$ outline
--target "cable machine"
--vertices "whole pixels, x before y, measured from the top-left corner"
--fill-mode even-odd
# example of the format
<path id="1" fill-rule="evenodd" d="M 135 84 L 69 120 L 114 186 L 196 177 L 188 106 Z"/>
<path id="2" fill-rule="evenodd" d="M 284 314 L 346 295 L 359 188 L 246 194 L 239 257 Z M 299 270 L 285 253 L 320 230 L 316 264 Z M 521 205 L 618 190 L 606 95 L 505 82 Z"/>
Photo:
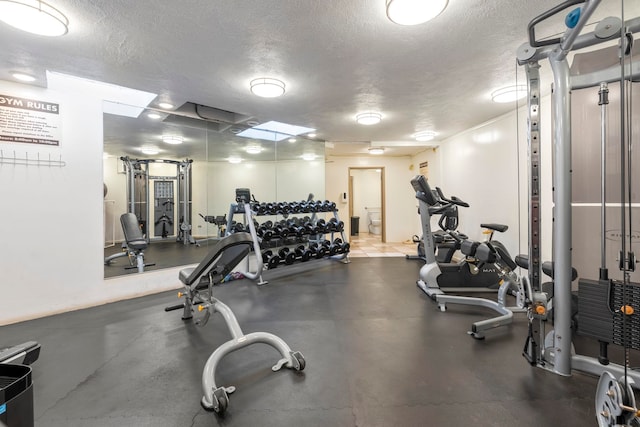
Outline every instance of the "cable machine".
<path id="1" fill-rule="evenodd" d="M 124 164 L 127 181 L 127 212 L 134 213 L 138 219 L 142 231 L 148 241 L 152 239 L 151 237 L 152 229 L 154 238 L 166 238 L 175 234 L 177 242 L 181 242 L 185 245 L 197 243 L 192 235 L 191 214 L 192 195 L 191 178 L 191 168 L 193 160 L 187 159 L 183 161 L 156 159 L 131 159 L 127 157 L 120 157 Z M 164 164 L 175 165 L 176 175 L 150 175 L 150 164 Z M 153 216 L 150 207 L 150 184 L 152 180 L 154 185 Z M 174 227 L 177 223 L 177 232 L 174 231 Z M 174 184 L 177 185 L 177 191 L 174 190 Z M 177 214 L 178 220 L 174 219 Z"/>
<path id="2" fill-rule="evenodd" d="M 638 285 L 630 282 L 630 272 L 635 270 L 635 255 L 629 246 L 633 234 L 630 228 L 631 210 L 631 160 L 630 109 L 625 98 L 625 92 L 632 78 L 640 75 L 640 64 L 631 62 L 633 33 L 640 31 L 640 17 L 624 22 L 624 8 L 621 19 L 612 17 L 601 20 L 592 32 L 581 35 L 581 31 L 599 4 L 601 0 L 569 0 L 533 19 L 528 26 L 529 42 L 519 48 L 517 54 L 518 63 L 525 67 L 528 83 L 529 209 L 529 331 L 523 354 L 531 364 L 561 375 L 570 376 L 573 369 L 601 376 L 596 398 L 596 413 L 599 426 L 630 425 L 638 414 L 631 387 L 640 388 L 640 373 L 629 368 L 629 349 L 635 347 L 632 343 L 631 318 L 635 311 L 640 312 Z M 604 246 L 599 280 L 591 281 L 605 295 L 595 301 L 602 307 L 611 306 L 611 316 L 620 318 L 621 329 L 619 342 L 609 341 L 624 346 L 625 356 L 624 365 L 610 363 L 606 355 L 607 336 L 601 339 L 601 353 L 598 359 L 574 354 L 571 337 L 572 227 L 571 90 L 591 87 L 600 88 L 600 105 L 606 105 L 606 83 L 619 82 L 621 89 L 620 193 L 622 198 L 621 209 L 621 249 L 619 255 L 619 266 L 623 277 L 622 281 L 609 281 L 604 256 Z M 553 141 L 553 294 L 545 292 L 540 282 L 541 264 L 541 214 L 540 181 L 541 177 L 540 134 L 540 61 L 546 59 L 550 63 L 554 79 L 552 95 Z M 571 74 L 567 58 L 569 52 L 617 40 L 620 64 L 593 72 Z M 565 23 L 568 28 L 560 38 L 536 40 L 535 29 L 536 25 L 577 4 L 582 5 L 566 15 Z M 603 136 L 606 131 L 606 107 L 602 108 Z M 609 329 L 608 334 L 613 335 L 614 323 L 599 323 Z M 547 324 L 553 309 L 553 329 L 546 331 Z M 579 331 L 590 326 L 584 325 L 581 311 Z M 605 202 L 603 194 L 602 218 L 604 231 Z M 588 281 L 580 280 L 581 287 Z"/>

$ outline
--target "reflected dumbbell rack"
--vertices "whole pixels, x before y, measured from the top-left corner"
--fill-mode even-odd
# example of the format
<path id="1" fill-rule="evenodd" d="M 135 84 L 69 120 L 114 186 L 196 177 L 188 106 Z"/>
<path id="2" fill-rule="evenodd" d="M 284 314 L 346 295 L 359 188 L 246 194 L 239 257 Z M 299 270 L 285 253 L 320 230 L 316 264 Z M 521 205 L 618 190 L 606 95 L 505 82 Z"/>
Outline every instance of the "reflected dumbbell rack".
<path id="1" fill-rule="evenodd" d="M 255 272 L 249 271 L 242 274 L 251 279 L 256 280 L 259 285 L 269 283 L 262 278 L 263 271 L 275 269 L 279 267 L 328 259 L 337 260 L 347 263 L 350 245 L 346 240 L 344 232 L 344 222 L 340 220 L 336 203 L 327 200 L 323 201 L 308 200 L 289 202 L 260 203 L 254 200 L 247 204 L 249 197 L 247 189 L 236 189 L 236 204 L 231 204 L 226 231 L 228 235 L 238 232 L 249 232 L 254 240 L 254 253 L 256 257 Z M 233 218 L 238 215 L 242 215 L 242 221 L 237 221 Z"/>

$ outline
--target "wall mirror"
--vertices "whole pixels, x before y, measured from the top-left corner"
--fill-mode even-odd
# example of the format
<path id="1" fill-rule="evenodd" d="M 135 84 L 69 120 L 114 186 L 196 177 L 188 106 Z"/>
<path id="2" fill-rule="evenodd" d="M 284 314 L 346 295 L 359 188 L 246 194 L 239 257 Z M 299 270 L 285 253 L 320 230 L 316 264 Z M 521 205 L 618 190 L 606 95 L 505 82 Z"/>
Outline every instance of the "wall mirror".
<path id="1" fill-rule="evenodd" d="M 135 118 L 104 113 L 104 234 L 105 278 L 197 263 L 206 255 L 207 248 L 226 234 L 229 223 L 244 221 L 244 216 L 231 213 L 230 208 L 235 202 L 235 188 L 248 188 L 259 202 L 295 201 L 304 200 L 312 193 L 317 200 L 325 199 L 324 141 L 272 131 L 262 133 L 259 138 L 248 138 L 237 135 L 250 126 L 189 118 L 179 114 L 144 112 Z M 123 245 L 125 237 L 121 216 L 128 212 L 133 213 L 146 243 L 143 249 L 145 266 L 141 268 L 138 257 Z M 276 216 L 257 220 L 280 220 Z"/>

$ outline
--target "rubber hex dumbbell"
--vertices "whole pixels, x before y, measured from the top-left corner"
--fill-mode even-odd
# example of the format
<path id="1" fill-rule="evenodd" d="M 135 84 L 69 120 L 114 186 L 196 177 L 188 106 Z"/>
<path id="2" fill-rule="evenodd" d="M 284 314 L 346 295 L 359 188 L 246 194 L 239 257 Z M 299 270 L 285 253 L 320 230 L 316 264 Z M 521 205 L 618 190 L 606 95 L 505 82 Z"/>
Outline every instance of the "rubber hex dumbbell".
<path id="1" fill-rule="evenodd" d="M 317 219 L 316 225 L 318 230 L 317 233 L 326 233 L 327 231 L 327 225 L 325 220 L 323 219 L 319 219 L 318 221 Z"/>
<path id="2" fill-rule="evenodd" d="M 299 245 L 295 250 L 295 252 L 296 258 L 303 262 L 306 262 L 311 258 L 313 254 L 311 250 L 307 249 L 304 245 Z"/>
<path id="3" fill-rule="evenodd" d="M 296 259 L 296 254 L 287 247 L 284 248 L 280 249 L 278 255 L 281 260 L 284 260 L 285 265 L 290 265 L 294 263 Z"/>
<path id="4" fill-rule="evenodd" d="M 342 240 L 339 238 L 337 238 L 330 244 L 329 249 L 329 255 L 332 256 L 341 253 L 342 247 Z"/>
<path id="5" fill-rule="evenodd" d="M 280 257 L 276 254 L 272 254 L 274 253 L 270 250 L 266 250 L 262 255 L 263 259 L 263 263 L 267 265 L 269 269 L 271 269 L 275 268 L 279 265 L 280 261 Z"/>

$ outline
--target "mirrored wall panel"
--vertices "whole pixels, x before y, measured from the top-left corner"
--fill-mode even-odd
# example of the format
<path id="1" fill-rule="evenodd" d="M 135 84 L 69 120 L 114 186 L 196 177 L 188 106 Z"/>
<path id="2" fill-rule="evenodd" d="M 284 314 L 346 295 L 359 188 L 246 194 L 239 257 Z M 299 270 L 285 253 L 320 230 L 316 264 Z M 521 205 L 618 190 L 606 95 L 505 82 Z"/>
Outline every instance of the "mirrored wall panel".
<path id="1" fill-rule="evenodd" d="M 294 135 L 276 122 L 251 122 L 253 126 L 194 118 L 178 113 L 148 111 L 134 117 L 104 114 L 104 194 L 105 278 L 197 263 L 204 257 L 208 248 L 238 224 L 247 225 L 243 215 L 234 214 L 233 207 L 236 203 L 236 188 L 247 188 L 257 202 L 290 202 L 310 199 L 324 200 L 325 188 L 324 141 L 312 139 L 305 135 Z M 274 214 L 272 221 L 283 220 Z"/>

